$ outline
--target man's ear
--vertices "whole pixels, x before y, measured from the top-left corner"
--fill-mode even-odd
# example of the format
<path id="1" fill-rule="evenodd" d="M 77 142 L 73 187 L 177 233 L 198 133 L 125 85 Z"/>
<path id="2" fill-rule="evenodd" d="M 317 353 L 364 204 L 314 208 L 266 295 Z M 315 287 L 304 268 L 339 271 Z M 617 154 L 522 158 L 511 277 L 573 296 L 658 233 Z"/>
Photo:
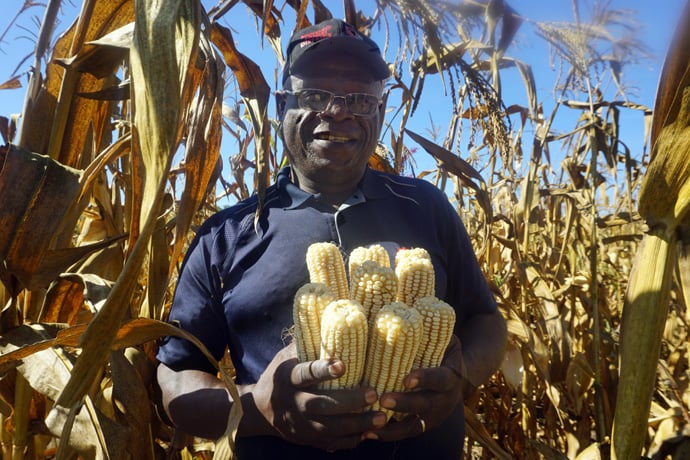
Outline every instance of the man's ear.
<path id="1" fill-rule="evenodd" d="M 384 92 L 381 99 L 382 99 L 382 103 L 380 105 L 378 109 L 379 115 L 379 133 L 381 132 L 384 123 L 387 103 L 387 99 L 389 94 L 389 91 L 384 91 Z"/>
<path id="2" fill-rule="evenodd" d="M 281 121 L 284 117 L 286 109 L 286 100 L 287 94 L 283 91 L 275 91 L 276 107 L 277 113 L 279 118 Z"/>

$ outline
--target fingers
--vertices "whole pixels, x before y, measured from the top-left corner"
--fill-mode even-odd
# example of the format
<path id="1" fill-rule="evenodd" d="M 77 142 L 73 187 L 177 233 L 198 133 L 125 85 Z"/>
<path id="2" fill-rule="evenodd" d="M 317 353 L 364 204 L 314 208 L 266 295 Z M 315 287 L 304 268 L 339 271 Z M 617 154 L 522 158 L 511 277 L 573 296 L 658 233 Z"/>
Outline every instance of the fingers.
<path id="1" fill-rule="evenodd" d="M 427 422 L 419 416 L 410 414 L 400 421 L 392 420 L 382 428 L 375 430 L 365 432 L 362 438 L 369 439 L 375 439 L 389 442 L 403 439 L 422 434 L 427 428 Z"/>
<path id="2" fill-rule="evenodd" d="M 404 384 L 407 391 L 418 390 L 426 390 L 436 392 L 445 392 L 450 391 L 455 387 L 459 385 L 461 380 L 452 369 L 445 367 L 437 367 L 439 368 L 417 369 L 413 370 L 404 378 Z"/>
<path id="3" fill-rule="evenodd" d="M 355 448 L 364 438 L 362 433 L 375 430 L 384 426 L 386 422 L 386 415 L 380 412 L 343 413 L 336 416 L 328 416 L 316 417 L 303 427 L 295 441 L 299 443 L 310 444 L 321 449 L 332 452 L 336 450 Z"/>
<path id="4" fill-rule="evenodd" d="M 438 407 L 442 407 L 441 399 L 440 395 L 424 391 L 415 391 L 417 392 L 394 393 L 386 393 L 381 398 L 381 406 L 387 409 L 391 409 L 404 414 L 433 414 Z M 445 398 L 442 399 L 445 403 Z"/>
<path id="5" fill-rule="evenodd" d="M 304 393 L 305 401 L 303 406 L 306 413 L 323 416 L 338 415 L 343 413 L 356 412 L 362 412 L 362 410 L 374 403 L 378 398 L 376 391 L 372 389 L 345 389 L 341 390 L 327 390 L 319 391 L 317 395 Z"/>
<path id="6" fill-rule="evenodd" d="M 467 374 L 464 361 L 461 342 L 457 336 L 453 335 L 445 353 L 441 366 L 451 369 L 459 378 L 465 378 Z"/>
<path id="7" fill-rule="evenodd" d="M 406 414 L 416 414 L 412 421 L 406 419 L 402 421 L 402 426 L 386 427 L 384 433 L 392 439 L 404 433 L 408 436 L 419 434 L 421 431 L 437 425 L 445 419 L 462 399 L 462 381 L 453 370 L 446 367 L 419 369 L 414 370 L 405 378 L 406 392 L 384 393 L 381 397 L 380 402 L 382 407 Z"/>
<path id="8" fill-rule="evenodd" d="M 386 425 L 387 420 L 385 414 L 381 412 L 366 412 L 364 413 L 359 413 L 341 414 L 336 417 L 322 417 L 317 419 L 323 423 L 323 426 L 328 427 L 339 436 L 345 437 L 352 436 L 356 437 L 358 441 L 362 441 L 362 433 L 370 430 L 374 430 L 382 428 Z"/>
<path id="9" fill-rule="evenodd" d="M 342 361 L 336 360 L 332 361 L 328 360 L 319 360 L 315 361 L 297 363 L 293 368 L 290 375 L 290 380 L 293 385 L 297 387 L 309 387 L 324 381 L 339 377 L 344 373 L 344 365 Z"/>

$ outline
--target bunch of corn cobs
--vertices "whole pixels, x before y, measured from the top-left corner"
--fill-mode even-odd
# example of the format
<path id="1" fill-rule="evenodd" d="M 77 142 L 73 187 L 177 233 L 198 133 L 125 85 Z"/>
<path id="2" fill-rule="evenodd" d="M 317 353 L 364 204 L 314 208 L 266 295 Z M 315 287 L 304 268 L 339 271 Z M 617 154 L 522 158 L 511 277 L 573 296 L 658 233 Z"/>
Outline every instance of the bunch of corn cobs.
<path id="1" fill-rule="evenodd" d="M 388 252 L 380 245 L 355 248 L 348 258 L 349 284 L 344 259 L 338 247 L 330 242 L 312 244 L 308 249 L 306 259 L 311 281 L 297 291 L 294 301 L 294 333 L 299 360 L 338 359 L 344 362 L 346 371 L 342 377 L 322 383 L 321 387 L 326 389 L 351 388 L 361 385 L 375 388 L 378 393 L 404 391 L 403 378 L 413 368 L 437 367 L 441 362 L 454 330 L 455 312 L 451 306 L 435 297 L 435 278 L 434 269 L 428 252 L 424 248 L 399 249 L 392 268 Z M 379 406 L 378 402 L 371 407 L 399 419 L 405 416 Z"/>

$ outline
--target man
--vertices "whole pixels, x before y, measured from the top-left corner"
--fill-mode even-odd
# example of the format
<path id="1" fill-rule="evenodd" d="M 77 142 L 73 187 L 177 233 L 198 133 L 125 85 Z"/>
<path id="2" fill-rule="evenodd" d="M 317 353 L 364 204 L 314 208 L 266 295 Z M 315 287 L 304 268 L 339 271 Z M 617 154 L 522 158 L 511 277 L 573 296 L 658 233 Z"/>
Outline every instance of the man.
<path id="1" fill-rule="evenodd" d="M 367 168 L 368 157 L 375 149 L 382 126 L 385 107 L 383 89 L 389 70 L 376 44 L 342 21 L 330 20 L 297 32 L 290 40 L 283 77 L 283 90 L 276 93 L 281 135 L 290 162 L 267 193 L 256 230 L 254 226 L 256 198 L 249 199 L 210 218 L 199 231 L 187 255 L 177 286 L 169 319 L 197 336 L 219 360 L 227 346 L 235 366 L 244 414 L 238 430 L 237 451 L 239 459 L 402 458 L 458 459 L 464 442 L 463 398 L 497 369 L 503 357 L 507 329 L 480 270 L 465 229 L 446 197 L 429 182 L 380 173 Z M 436 294 L 457 310 L 456 333 L 440 368 L 413 370 L 404 381 L 409 392 L 378 395 L 371 387 L 348 390 L 318 390 L 316 383 L 342 375 L 345 367 L 341 361 L 298 363 L 294 345 L 285 345 L 285 336 L 292 323 L 292 304 L 295 291 L 309 280 L 304 256 L 310 243 L 333 240 L 347 254 L 356 247 L 379 243 L 388 248 L 423 247 L 431 254 L 436 272 Z M 179 429 L 214 440 L 224 432 L 232 400 L 204 357 L 190 343 L 172 337 L 160 347 L 158 378 L 166 412 Z M 387 424 L 383 413 L 361 410 L 380 398 L 382 406 L 415 415 Z"/>

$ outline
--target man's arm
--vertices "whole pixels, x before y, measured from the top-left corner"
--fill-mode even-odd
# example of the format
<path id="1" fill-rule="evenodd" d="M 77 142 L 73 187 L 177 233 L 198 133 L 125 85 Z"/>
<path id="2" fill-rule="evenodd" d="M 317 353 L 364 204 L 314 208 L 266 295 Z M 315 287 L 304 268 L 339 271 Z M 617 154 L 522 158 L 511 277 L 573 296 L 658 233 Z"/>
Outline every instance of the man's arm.
<path id="1" fill-rule="evenodd" d="M 364 408 L 376 401 L 378 395 L 372 388 L 360 388 L 349 390 L 319 390 L 318 383 L 341 376 L 346 371 L 341 361 L 320 360 L 298 363 L 296 356 L 296 348 L 294 343 L 278 352 L 256 384 L 238 386 L 244 414 L 238 429 L 238 437 L 264 435 L 278 436 L 296 444 L 310 445 L 325 450 L 343 449 L 356 447 L 362 441 L 362 432 L 383 426 L 387 420 L 382 412 L 362 412 Z M 175 371 L 162 363 L 157 372 L 158 383 L 162 393 L 162 405 L 172 422 L 184 432 L 210 439 L 216 439 L 224 433 L 233 402 L 223 383 L 212 374 L 195 370 Z"/>
<path id="2" fill-rule="evenodd" d="M 479 314 L 471 316 L 462 324 L 459 336 L 462 348 L 462 354 L 464 363 L 463 382 L 463 398 L 467 398 L 478 386 L 486 382 L 500 366 L 503 360 L 507 343 L 507 328 L 505 319 L 498 310 L 491 314 Z"/>
<path id="3" fill-rule="evenodd" d="M 218 439 L 225 431 L 233 402 L 230 395 L 223 382 L 215 376 L 204 371 L 192 370 L 186 370 L 176 371 L 161 363 L 158 368 L 157 373 L 158 384 L 161 390 L 162 407 L 170 420 L 180 429 L 186 433 L 209 439 Z M 243 412 L 239 435 L 245 435 L 276 434 L 258 411 L 254 403 L 250 386 L 239 386 L 239 390 Z"/>

